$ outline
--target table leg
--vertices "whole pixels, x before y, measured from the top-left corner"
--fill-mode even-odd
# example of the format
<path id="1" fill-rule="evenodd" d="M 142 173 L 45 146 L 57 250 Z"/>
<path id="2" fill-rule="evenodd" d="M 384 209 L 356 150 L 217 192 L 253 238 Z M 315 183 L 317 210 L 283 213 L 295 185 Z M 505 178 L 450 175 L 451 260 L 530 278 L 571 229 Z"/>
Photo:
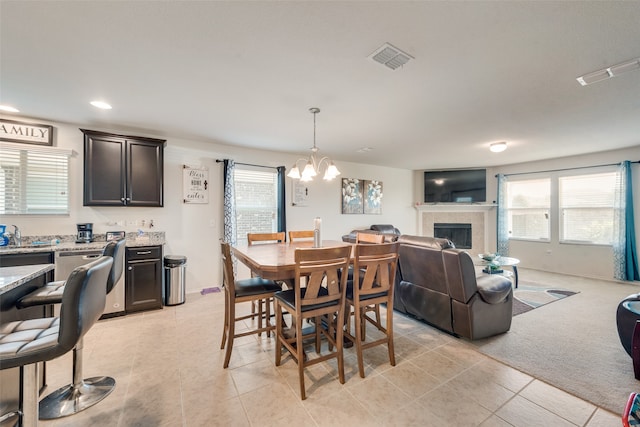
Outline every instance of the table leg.
<path id="1" fill-rule="evenodd" d="M 518 286 L 518 274 L 517 267 L 518 266 L 514 265 L 512 267 L 514 273 L 515 281 L 515 287 L 517 290 Z"/>

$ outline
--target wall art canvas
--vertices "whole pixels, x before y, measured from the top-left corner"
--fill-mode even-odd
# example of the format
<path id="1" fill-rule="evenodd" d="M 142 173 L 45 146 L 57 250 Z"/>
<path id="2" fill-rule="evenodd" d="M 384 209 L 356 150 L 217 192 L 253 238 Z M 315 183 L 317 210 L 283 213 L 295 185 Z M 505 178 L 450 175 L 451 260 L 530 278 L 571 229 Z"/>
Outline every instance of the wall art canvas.
<path id="1" fill-rule="evenodd" d="M 382 182 L 377 180 L 364 180 L 364 214 L 382 214 L 382 208 L 383 186 Z"/>
<path id="2" fill-rule="evenodd" d="M 355 178 L 342 178 L 342 214 L 363 214 L 363 181 Z"/>

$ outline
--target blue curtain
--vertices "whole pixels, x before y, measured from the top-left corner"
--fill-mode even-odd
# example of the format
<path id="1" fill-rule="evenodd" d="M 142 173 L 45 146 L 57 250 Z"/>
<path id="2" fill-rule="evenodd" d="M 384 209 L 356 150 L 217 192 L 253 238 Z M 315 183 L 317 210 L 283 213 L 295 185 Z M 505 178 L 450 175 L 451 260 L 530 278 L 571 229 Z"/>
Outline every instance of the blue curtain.
<path id="1" fill-rule="evenodd" d="M 233 246 L 237 243 L 236 235 L 237 231 L 236 218 L 235 190 L 234 183 L 235 160 L 226 159 L 223 161 L 224 167 L 224 177 L 223 181 L 224 189 L 224 241 Z"/>
<path id="2" fill-rule="evenodd" d="M 498 197 L 497 231 L 497 253 L 502 256 L 509 256 L 509 232 L 507 212 L 506 193 L 507 177 L 502 174 L 497 174 L 498 182 L 498 189 L 497 193 Z"/>
<path id="3" fill-rule="evenodd" d="M 283 165 L 276 168 L 277 172 L 277 182 L 278 190 L 277 201 L 278 219 L 277 217 L 278 225 L 278 232 L 286 232 L 286 203 L 285 196 L 286 192 L 285 185 L 285 173 L 286 169 Z"/>
<path id="4" fill-rule="evenodd" d="M 614 242 L 613 246 L 614 260 L 614 278 L 619 280 L 634 281 L 640 280 L 640 273 L 638 267 L 638 259 L 635 232 L 633 201 L 631 161 L 623 161 L 620 166 L 618 172 L 614 217 Z"/>

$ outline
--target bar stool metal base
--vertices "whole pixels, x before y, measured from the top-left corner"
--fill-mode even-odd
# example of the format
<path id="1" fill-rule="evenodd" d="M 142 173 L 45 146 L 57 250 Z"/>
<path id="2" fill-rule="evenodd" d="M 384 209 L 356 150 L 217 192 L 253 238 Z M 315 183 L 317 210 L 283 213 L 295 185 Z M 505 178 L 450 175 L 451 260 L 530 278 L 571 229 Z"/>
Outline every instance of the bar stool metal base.
<path id="1" fill-rule="evenodd" d="M 39 419 L 44 420 L 55 419 L 75 414 L 92 406 L 99 402 L 109 395 L 115 387 L 115 380 L 110 377 L 95 377 L 83 380 L 80 385 L 68 385 L 61 388 L 50 394 L 40 401 L 39 406 Z"/>

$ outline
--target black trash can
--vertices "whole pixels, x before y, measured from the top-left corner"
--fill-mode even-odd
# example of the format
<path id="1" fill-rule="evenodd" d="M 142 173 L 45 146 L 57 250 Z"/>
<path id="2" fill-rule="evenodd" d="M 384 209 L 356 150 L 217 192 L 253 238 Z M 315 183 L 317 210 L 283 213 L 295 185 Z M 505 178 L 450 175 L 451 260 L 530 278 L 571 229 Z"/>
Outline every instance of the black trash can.
<path id="1" fill-rule="evenodd" d="M 185 256 L 177 255 L 168 255 L 164 257 L 164 276 L 165 280 L 164 297 L 164 305 L 176 305 L 183 304 L 185 300 L 186 274 L 186 263 L 187 259 Z"/>

